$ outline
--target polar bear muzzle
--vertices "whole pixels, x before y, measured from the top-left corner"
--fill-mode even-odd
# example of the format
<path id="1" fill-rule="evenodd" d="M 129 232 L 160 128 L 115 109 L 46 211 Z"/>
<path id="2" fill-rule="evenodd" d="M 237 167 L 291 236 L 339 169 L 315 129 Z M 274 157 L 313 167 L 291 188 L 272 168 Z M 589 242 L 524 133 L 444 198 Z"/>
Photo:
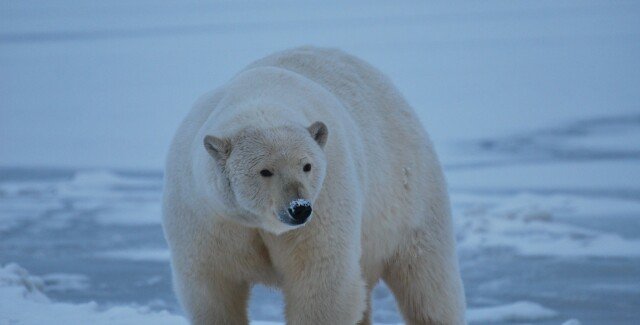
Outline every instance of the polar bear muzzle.
<path id="1" fill-rule="evenodd" d="M 311 203 L 304 199 L 297 199 L 290 202 L 289 208 L 287 210 L 288 216 L 291 218 L 287 218 L 287 223 L 294 225 L 299 225 L 303 224 L 310 218 L 312 211 Z"/>

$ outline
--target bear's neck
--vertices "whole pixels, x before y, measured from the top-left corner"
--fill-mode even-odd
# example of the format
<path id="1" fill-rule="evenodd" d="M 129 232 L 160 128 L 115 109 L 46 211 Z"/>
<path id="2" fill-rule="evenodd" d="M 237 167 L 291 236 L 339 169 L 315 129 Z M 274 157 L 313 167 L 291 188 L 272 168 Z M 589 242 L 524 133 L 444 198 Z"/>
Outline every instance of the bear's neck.
<path id="1" fill-rule="evenodd" d="M 208 130 L 215 130 L 219 135 L 231 134 L 247 127 L 266 128 L 276 127 L 293 124 L 308 126 L 313 121 L 309 121 L 305 112 L 310 109 L 308 99 L 301 98 L 298 92 L 286 91 L 277 86 L 263 86 L 259 91 L 246 92 L 239 96 L 229 91 L 227 96 L 223 97 L 211 114 L 205 125 Z"/>

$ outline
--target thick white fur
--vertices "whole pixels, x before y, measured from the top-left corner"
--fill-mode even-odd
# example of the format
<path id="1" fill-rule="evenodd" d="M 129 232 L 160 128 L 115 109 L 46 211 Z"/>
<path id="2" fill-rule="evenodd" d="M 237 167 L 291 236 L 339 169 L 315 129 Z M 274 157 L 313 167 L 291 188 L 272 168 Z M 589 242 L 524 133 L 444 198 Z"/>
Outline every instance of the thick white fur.
<path id="1" fill-rule="evenodd" d="M 251 285 L 255 283 L 277 286 L 283 290 L 286 302 L 285 312 L 288 324 L 370 324 L 370 290 L 382 278 L 394 293 L 407 324 L 464 324 L 464 294 L 459 274 L 447 191 L 441 168 L 427 135 L 411 108 L 387 78 L 365 62 L 337 50 L 303 47 L 277 53 L 255 62 L 225 85 L 200 99 L 183 122 L 176 134 L 169 153 L 166 168 L 163 209 L 164 229 L 171 251 L 175 291 L 193 324 L 247 324 L 247 304 Z M 292 142 L 272 140 L 277 149 L 292 150 L 298 155 L 312 150 L 301 131 L 316 121 L 323 121 L 328 128 L 328 139 L 323 151 L 315 152 L 313 162 L 318 165 L 317 189 L 308 191 L 313 201 L 313 218 L 302 227 L 290 228 L 270 215 L 248 217 L 235 187 L 241 178 L 225 179 L 216 160 L 204 148 L 203 139 L 207 134 L 233 139 L 247 130 L 259 130 L 267 142 L 280 128 L 297 127 L 289 136 Z"/>

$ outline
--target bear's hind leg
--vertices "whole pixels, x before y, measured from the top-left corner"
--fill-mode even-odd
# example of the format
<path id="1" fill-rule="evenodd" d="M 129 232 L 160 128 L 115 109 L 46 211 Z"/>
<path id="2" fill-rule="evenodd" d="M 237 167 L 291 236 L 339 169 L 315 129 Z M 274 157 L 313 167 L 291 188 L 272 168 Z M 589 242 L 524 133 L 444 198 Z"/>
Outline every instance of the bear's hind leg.
<path id="1" fill-rule="evenodd" d="M 429 234 L 419 232 L 410 242 L 409 246 L 402 249 L 387 263 L 383 279 L 393 293 L 407 324 L 414 325 L 430 324 L 445 325 L 453 325 L 464 324 L 464 294 L 459 276 L 455 252 L 453 247 L 441 247 L 445 244 L 438 240 L 436 246 L 428 242 Z"/>

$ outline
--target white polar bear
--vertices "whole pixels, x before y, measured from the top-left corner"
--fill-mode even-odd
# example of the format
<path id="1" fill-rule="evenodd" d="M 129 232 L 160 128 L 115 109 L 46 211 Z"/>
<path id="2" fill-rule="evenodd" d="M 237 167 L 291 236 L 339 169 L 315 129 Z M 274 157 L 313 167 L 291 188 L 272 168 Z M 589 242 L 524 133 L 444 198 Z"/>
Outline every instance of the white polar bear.
<path id="1" fill-rule="evenodd" d="M 441 168 L 427 135 L 410 106 L 384 75 L 363 61 L 337 50 L 303 47 L 274 54 L 254 63 L 223 86 L 200 99 L 180 126 L 171 146 L 166 167 L 163 207 L 163 226 L 170 247 L 175 290 L 191 322 L 195 324 L 247 324 L 247 304 L 252 283 L 261 283 L 282 288 L 286 300 L 285 313 L 288 324 L 371 324 L 371 289 L 382 278 L 393 292 L 406 322 L 410 324 L 464 324 L 464 295 L 458 268 L 448 197 Z"/>

